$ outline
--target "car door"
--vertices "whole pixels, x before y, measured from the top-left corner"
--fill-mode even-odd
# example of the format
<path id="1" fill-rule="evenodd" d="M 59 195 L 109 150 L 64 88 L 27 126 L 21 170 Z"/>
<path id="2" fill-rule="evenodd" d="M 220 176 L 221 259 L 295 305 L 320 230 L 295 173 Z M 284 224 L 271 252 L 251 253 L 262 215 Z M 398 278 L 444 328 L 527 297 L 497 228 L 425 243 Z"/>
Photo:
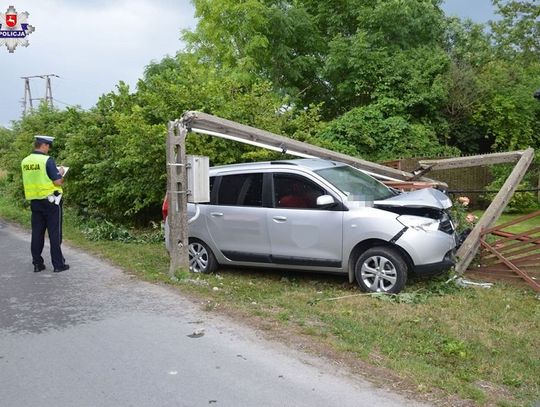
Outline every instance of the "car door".
<path id="1" fill-rule="evenodd" d="M 216 204 L 209 207 L 207 214 L 209 232 L 215 245 L 228 259 L 238 262 L 251 262 L 270 263 L 270 245 L 267 228 L 266 219 L 267 208 L 262 205 L 263 173 L 244 173 L 240 174 L 225 175 L 220 178 L 215 200 Z"/>
<path id="2" fill-rule="evenodd" d="M 270 240 L 272 259 L 273 263 L 312 267 L 342 267 L 342 232 L 343 212 L 334 208 L 325 208 L 317 207 L 316 203 L 317 197 L 328 194 L 324 187 L 302 175 L 282 172 L 275 172 L 272 177 L 273 207 L 268 209 L 267 223 Z"/>

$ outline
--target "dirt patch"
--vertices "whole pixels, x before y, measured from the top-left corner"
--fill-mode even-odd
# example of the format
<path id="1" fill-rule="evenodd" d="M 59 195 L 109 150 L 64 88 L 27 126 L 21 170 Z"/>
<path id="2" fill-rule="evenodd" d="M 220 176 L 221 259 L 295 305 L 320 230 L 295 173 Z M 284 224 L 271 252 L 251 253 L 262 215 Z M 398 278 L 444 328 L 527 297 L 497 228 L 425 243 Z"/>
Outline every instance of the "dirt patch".
<path id="1" fill-rule="evenodd" d="M 512 392 L 507 388 L 503 386 L 494 384 L 486 381 L 478 381 L 474 383 L 476 386 L 487 394 L 489 398 L 493 398 L 501 400 L 501 399 L 505 399 L 512 402 L 515 401 Z"/>

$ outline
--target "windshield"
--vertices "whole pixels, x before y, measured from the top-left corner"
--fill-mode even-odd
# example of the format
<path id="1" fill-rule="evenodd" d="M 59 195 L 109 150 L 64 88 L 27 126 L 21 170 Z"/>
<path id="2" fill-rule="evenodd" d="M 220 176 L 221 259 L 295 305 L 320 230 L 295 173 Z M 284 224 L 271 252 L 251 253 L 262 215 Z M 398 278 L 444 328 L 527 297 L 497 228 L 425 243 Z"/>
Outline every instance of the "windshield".
<path id="1" fill-rule="evenodd" d="M 372 177 L 350 166 L 337 166 L 314 171 L 322 177 L 335 186 L 347 196 L 349 201 L 370 201 L 386 199 L 395 195 L 389 188 Z"/>

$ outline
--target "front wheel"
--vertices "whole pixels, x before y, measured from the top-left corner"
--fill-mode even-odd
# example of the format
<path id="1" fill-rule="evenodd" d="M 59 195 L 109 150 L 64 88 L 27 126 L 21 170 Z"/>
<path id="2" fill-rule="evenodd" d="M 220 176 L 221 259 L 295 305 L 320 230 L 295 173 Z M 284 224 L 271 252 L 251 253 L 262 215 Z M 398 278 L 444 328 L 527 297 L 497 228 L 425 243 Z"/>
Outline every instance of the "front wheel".
<path id="1" fill-rule="evenodd" d="M 210 248 L 206 244 L 201 241 L 197 240 L 190 240 L 188 252 L 189 252 L 189 267 L 190 271 L 197 273 L 211 273 L 217 269 L 217 262 Z"/>
<path id="2" fill-rule="evenodd" d="M 380 246 L 366 250 L 358 259 L 355 265 L 355 274 L 356 280 L 362 290 L 370 292 L 399 293 L 405 285 L 407 278 L 407 266 L 405 261 L 401 255 L 393 248 Z"/>

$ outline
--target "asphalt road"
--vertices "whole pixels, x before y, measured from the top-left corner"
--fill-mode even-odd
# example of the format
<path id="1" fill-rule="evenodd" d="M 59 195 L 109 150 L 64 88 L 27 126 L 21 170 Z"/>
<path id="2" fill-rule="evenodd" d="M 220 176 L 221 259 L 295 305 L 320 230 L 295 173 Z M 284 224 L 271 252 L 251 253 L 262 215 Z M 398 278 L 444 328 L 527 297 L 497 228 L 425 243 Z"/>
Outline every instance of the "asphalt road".
<path id="1" fill-rule="evenodd" d="M 253 330 L 230 320 L 205 311 L 169 288 L 140 281 L 105 263 L 80 251 L 64 245 L 64 254 L 72 269 L 62 273 L 52 273 L 47 245 L 44 252 L 47 268 L 44 272 L 33 274 L 29 249 L 29 233 L 0 222 L 0 405 L 8 407 L 38 406 L 42 407 L 159 406 L 322 406 L 418 406 L 422 405 L 373 386 L 329 363 L 262 338 Z M 193 333 L 204 329 L 204 335 L 195 337 Z"/>

